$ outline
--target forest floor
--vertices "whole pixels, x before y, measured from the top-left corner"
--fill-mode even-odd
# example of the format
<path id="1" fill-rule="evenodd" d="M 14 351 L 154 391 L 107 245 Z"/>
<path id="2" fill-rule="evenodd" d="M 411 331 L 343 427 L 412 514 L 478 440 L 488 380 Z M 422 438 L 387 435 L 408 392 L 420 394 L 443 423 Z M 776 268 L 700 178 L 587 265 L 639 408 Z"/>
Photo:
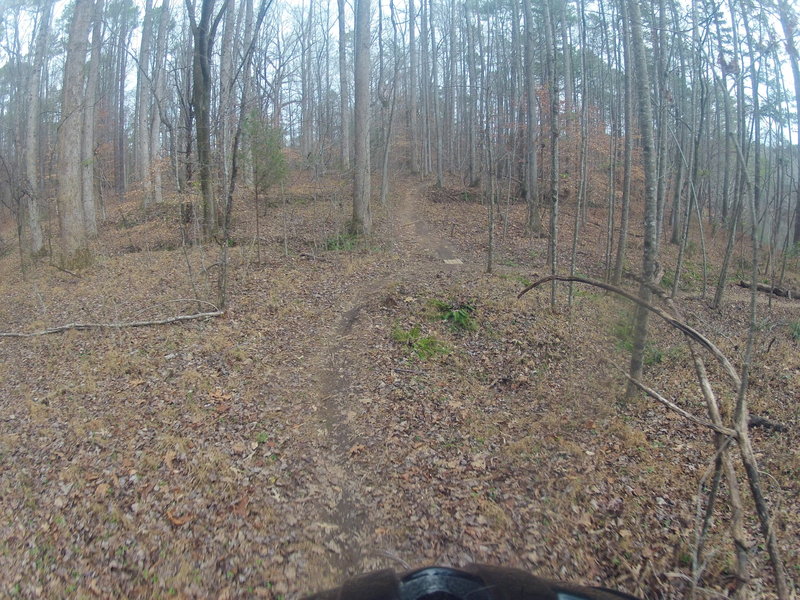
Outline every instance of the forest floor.
<path id="1" fill-rule="evenodd" d="M 515 296 L 546 269 L 547 240 L 524 235 L 524 206 L 505 203 L 497 222 L 495 269 L 486 274 L 486 209 L 465 190 L 437 190 L 406 178 L 392 182 L 392 205 L 375 208 L 376 232 L 366 243 L 343 233 L 349 209 L 346 181 L 297 179 L 287 189 L 287 202 L 267 202 L 256 232 L 253 201 L 238 202 L 230 262 L 227 309 L 224 316 L 169 325 L 77 331 L 0 341 L 0 596 L 102 598 L 293 598 L 336 585 L 349 575 L 379 568 L 482 562 L 524 568 L 537 574 L 618 588 L 652 599 L 687 596 L 700 488 L 714 459 L 711 433 L 641 396 L 626 402 L 624 374 L 631 342 L 630 306 L 597 289 L 577 285 L 569 308 L 566 284 L 558 287 L 558 310 L 550 311 L 549 288 Z M 216 296 L 220 245 L 186 245 L 177 200 L 145 211 L 132 201 L 110 209 L 90 267 L 73 274 L 39 263 L 21 272 L 17 253 L 0 257 L 0 322 L 4 331 L 29 332 L 74 322 L 126 322 L 208 311 Z M 752 435 L 790 580 L 800 584 L 800 302 L 759 295 L 750 411 L 786 428 L 753 427 Z M 708 309 L 712 283 L 702 298 L 701 255 L 691 245 L 679 302 L 687 321 L 721 347 L 738 368 L 742 360 L 748 324 L 749 291 L 728 285 L 723 310 Z M 646 383 L 699 417 L 705 414 L 688 349 L 679 333 L 653 319 L 645 373 Z M 725 597 L 735 584 L 725 489 L 709 537 L 700 597 Z M 606 213 L 594 206 L 578 243 L 577 272 L 601 278 Z M 771 597 L 772 577 L 755 518 L 747 516 L 753 596 Z M 564 207 L 559 262 L 568 271 L 573 206 Z M 735 393 L 715 365 L 708 365 L 710 378 L 726 408 Z M 632 234 L 627 265 L 638 269 L 641 238 Z M 722 230 L 708 240 L 712 259 L 724 243 Z M 789 287 L 799 287 L 797 258 L 789 264 Z M 670 270 L 676 250 L 665 243 L 662 261 Z M 740 242 L 735 264 L 744 266 L 747 249 Z M 739 473 L 747 509 L 751 506 L 743 473 Z"/>

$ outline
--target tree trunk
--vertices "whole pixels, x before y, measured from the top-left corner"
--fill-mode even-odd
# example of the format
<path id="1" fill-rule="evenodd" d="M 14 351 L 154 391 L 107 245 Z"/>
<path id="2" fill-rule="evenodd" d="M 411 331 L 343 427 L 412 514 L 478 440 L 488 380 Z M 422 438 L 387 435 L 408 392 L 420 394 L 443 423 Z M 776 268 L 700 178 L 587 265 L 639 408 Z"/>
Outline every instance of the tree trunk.
<path id="1" fill-rule="evenodd" d="M 613 272 L 611 280 L 614 285 L 619 285 L 621 281 L 627 242 L 631 188 L 632 155 L 633 147 L 633 97 L 631 48 L 629 24 L 623 19 L 623 52 L 625 69 L 624 82 L 624 104 L 623 115 L 625 133 L 623 167 L 623 181 L 622 200 L 619 235 Z"/>
<path id="2" fill-rule="evenodd" d="M 146 0 L 138 60 L 136 102 L 136 174 L 141 183 L 143 192 L 142 201 L 145 206 L 149 205 L 152 201 L 151 190 L 152 190 L 150 145 L 150 120 L 152 97 L 151 74 L 150 64 L 152 31 L 153 27 L 153 0 Z"/>
<path id="3" fill-rule="evenodd" d="M 57 199 L 60 239 L 60 264 L 64 267 L 84 264 L 89 258 L 86 232 L 83 215 L 81 175 L 81 148 L 84 93 L 84 67 L 86 58 L 87 38 L 93 4 L 92 0 L 76 0 L 70 25 L 64 69 L 61 115 L 56 147 L 58 186 Z"/>
<path id="4" fill-rule="evenodd" d="M 44 240 L 40 221 L 39 150 L 39 127 L 41 120 L 39 100 L 43 66 L 46 53 L 52 14 L 52 3 L 46 0 L 42 4 L 42 11 L 40 15 L 34 42 L 34 55 L 33 68 L 28 82 L 25 157 L 25 173 L 27 181 L 27 209 L 28 225 L 31 233 L 30 252 L 35 255 L 42 253 L 44 249 Z"/>
<path id="5" fill-rule="evenodd" d="M 548 260 L 551 275 L 556 275 L 558 266 L 558 258 L 557 254 L 558 242 L 559 177 L 559 126 L 558 122 L 559 98 L 557 85 L 558 79 L 556 71 L 556 56 L 557 52 L 554 33 L 555 27 L 553 12 L 550 4 L 551 0 L 545 0 L 543 4 L 545 24 L 545 34 L 547 50 L 546 60 L 550 105 L 550 149 L 551 153 L 550 170 L 550 202 L 551 206 L 549 231 Z M 551 310 L 555 310 L 556 300 L 556 281 L 551 282 Z"/>
<path id="6" fill-rule="evenodd" d="M 153 91 L 154 107 L 151 115 L 150 130 L 150 150 L 153 167 L 152 171 L 153 199 L 156 204 L 163 202 L 162 191 L 162 175 L 160 163 L 161 144 L 160 140 L 162 104 L 165 98 L 166 42 L 170 14 L 169 9 L 169 0 L 162 0 L 156 43 L 153 82 Z"/>
<path id="7" fill-rule="evenodd" d="M 193 0 L 186 0 L 194 41 L 192 104 L 195 122 L 198 165 L 203 212 L 203 225 L 207 236 L 213 235 L 220 223 L 220 216 L 217 210 L 212 179 L 211 160 L 210 114 L 211 70 L 211 56 L 216 30 L 229 0 L 224 0 L 221 8 L 212 22 L 212 16 L 215 0 L 202 0 L 200 21 L 195 20 Z"/>
<path id="8" fill-rule="evenodd" d="M 525 173 L 527 209 L 527 218 L 526 223 L 528 231 L 532 234 L 538 234 L 541 230 L 541 218 L 539 213 L 537 147 L 536 133 L 538 121 L 535 78 L 534 73 L 534 30 L 535 26 L 531 6 L 531 0 L 523 0 L 523 12 L 525 28 L 525 60 L 526 110 L 527 115 L 526 136 L 526 162 Z"/>
<path id="9" fill-rule="evenodd" d="M 90 64 L 86 82 L 82 142 L 82 197 L 84 222 L 87 235 L 94 238 L 97 234 L 97 225 L 95 195 L 94 193 L 95 185 L 94 167 L 95 163 L 94 149 L 95 143 L 95 107 L 97 100 L 97 87 L 102 39 L 102 30 L 104 7 L 104 0 L 97 0 L 95 8 Z"/>
<path id="10" fill-rule="evenodd" d="M 644 200 L 644 244 L 642 268 L 642 282 L 640 286 L 639 295 L 643 301 L 649 302 L 651 297 L 651 288 L 656 270 L 657 248 L 657 233 L 656 160 L 654 144 L 652 111 L 650 89 L 650 80 L 647 65 L 647 55 L 643 40 L 641 15 L 638 0 L 623 0 L 622 5 L 627 8 L 627 15 L 630 27 L 633 64 L 636 77 L 636 92 L 639 105 L 639 120 L 643 157 L 645 181 Z M 640 306 L 637 310 L 630 373 L 631 378 L 639 380 L 642 374 L 644 350 L 647 337 L 648 311 Z M 634 392 L 635 388 L 629 385 L 628 392 L 629 397 Z"/>
<path id="11" fill-rule="evenodd" d="M 800 129 L 800 54 L 794 40 L 795 29 L 797 25 L 797 16 L 786 0 L 779 0 L 778 5 L 780 19 L 784 34 L 784 41 L 787 53 L 789 57 L 794 82 L 795 94 L 796 122 Z M 800 243 L 800 185 L 795 183 L 794 187 L 795 195 L 794 228 L 793 240 L 795 244 Z M 800 164 L 800 144 L 796 143 L 794 149 L 796 156 L 795 164 Z"/>
<path id="12" fill-rule="evenodd" d="M 345 4 L 345 0 L 337 0 L 338 12 L 338 24 L 339 40 L 338 40 L 340 87 L 340 163 L 343 170 L 350 170 L 350 117 L 349 86 L 347 66 L 346 49 Z"/>
<path id="13" fill-rule="evenodd" d="M 352 233 L 370 235 L 372 226 L 372 219 L 370 209 L 370 93 L 369 85 L 370 69 L 370 0 L 355 0 L 355 48 L 354 73 L 355 95 L 354 99 L 355 151 L 355 165 L 353 187 L 353 214 L 351 229 Z"/>

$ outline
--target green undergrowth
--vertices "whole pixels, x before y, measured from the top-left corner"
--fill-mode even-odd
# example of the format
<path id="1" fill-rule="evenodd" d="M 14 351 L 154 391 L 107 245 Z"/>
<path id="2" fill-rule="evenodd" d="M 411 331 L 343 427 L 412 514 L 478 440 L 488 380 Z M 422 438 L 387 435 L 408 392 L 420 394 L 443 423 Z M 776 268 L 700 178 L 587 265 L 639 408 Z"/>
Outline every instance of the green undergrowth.
<path id="1" fill-rule="evenodd" d="M 410 352 L 422 360 L 425 360 L 440 355 L 449 354 L 451 350 L 449 346 L 432 335 L 423 335 L 419 326 L 412 326 L 408 330 L 396 325 L 392 331 L 392 339 L 408 348 Z"/>
<path id="2" fill-rule="evenodd" d="M 358 248 L 359 244 L 359 236 L 347 233 L 341 233 L 343 234 L 338 234 L 327 239 L 324 243 L 324 247 L 326 251 L 352 251 Z"/>
<path id="3" fill-rule="evenodd" d="M 477 321 L 473 314 L 475 310 L 474 303 L 466 302 L 447 302 L 436 299 L 432 299 L 428 302 L 434 313 L 434 319 L 443 321 L 447 323 L 453 331 L 463 332 L 476 330 L 478 325 Z"/>
<path id="4" fill-rule="evenodd" d="M 800 342 L 800 320 L 790 323 L 790 331 L 791 335 L 795 342 Z"/>

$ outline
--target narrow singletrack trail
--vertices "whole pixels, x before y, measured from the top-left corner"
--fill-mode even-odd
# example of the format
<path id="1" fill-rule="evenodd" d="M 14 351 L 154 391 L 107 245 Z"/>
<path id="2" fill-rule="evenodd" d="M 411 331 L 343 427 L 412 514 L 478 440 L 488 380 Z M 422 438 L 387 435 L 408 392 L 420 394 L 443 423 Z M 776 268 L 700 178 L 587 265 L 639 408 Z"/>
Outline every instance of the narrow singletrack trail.
<path id="1" fill-rule="evenodd" d="M 394 243 L 391 252 L 397 260 L 388 260 L 378 273 L 366 278 L 356 269 L 349 276 L 347 290 L 332 313 L 326 334 L 321 337 L 316 355 L 310 358 L 311 371 L 317 384 L 311 392 L 315 442 L 326 451 L 318 454 L 327 457 L 327 463 L 315 465 L 321 484 L 328 486 L 332 493 L 331 501 L 319 510 L 319 520 L 327 541 L 323 544 L 328 551 L 316 568 L 325 575 L 320 579 L 327 584 L 337 582 L 353 574 L 380 567 L 392 566 L 390 550 L 365 547 L 371 525 L 370 507 L 364 501 L 363 477 L 351 457 L 362 448 L 357 428 L 353 425 L 360 411 L 358 392 L 369 384 L 358 379 L 365 372 L 355 368 L 376 332 L 388 337 L 389 332 L 378 332 L 369 325 L 368 307 L 379 305 L 393 283 L 411 281 L 443 271 L 455 277 L 474 268 L 458 257 L 455 248 L 425 221 L 420 208 L 424 193 L 423 187 L 414 183 L 398 189 L 394 211 Z"/>

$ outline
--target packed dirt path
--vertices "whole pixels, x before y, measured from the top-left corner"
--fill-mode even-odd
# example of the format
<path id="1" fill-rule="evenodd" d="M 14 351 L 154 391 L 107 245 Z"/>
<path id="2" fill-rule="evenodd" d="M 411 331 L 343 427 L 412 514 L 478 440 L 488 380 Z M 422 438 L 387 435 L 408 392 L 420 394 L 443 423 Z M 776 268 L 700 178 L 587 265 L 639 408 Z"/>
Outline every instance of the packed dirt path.
<path id="1" fill-rule="evenodd" d="M 389 262 L 389 268 L 364 281 L 358 272 L 351 273 L 352 283 L 331 316 L 335 324 L 327 327 L 328 333 L 320 341 L 318 354 L 310 360 L 312 378 L 319 383 L 313 395 L 316 434 L 319 446 L 330 462 L 320 466 L 327 476 L 327 485 L 338 492 L 335 505 L 321 515 L 327 525 L 323 530 L 330 537 L 322 544 L 333 551 L 323 569 L 336 581 L 381 566 L 393 557 L 390 552 L 376 552 L 367 548 L 370 528 L 374 528 L 369 509 L 363 502 L 363 475 L 353 468 L 352 455 L 364 448 L 362 441 L 351 426 L 360 408 L 354 389 L 366 387 L 366 383 L 353 380 L 368 373 L 353 368 L 362 352 L 371 345 L 374 330 L 364 327 L 365 308 L 377 305 L 391 293 L 387 286 L 391 283 L 397 284 L 445 274 L 457 281 L 463 273 L 474 268 L 460 259 L 452 245 L 426 222 L 421 209 L 424 187 L 409 183 L 394 206 L 393 252 L 404 258 Z"/>

